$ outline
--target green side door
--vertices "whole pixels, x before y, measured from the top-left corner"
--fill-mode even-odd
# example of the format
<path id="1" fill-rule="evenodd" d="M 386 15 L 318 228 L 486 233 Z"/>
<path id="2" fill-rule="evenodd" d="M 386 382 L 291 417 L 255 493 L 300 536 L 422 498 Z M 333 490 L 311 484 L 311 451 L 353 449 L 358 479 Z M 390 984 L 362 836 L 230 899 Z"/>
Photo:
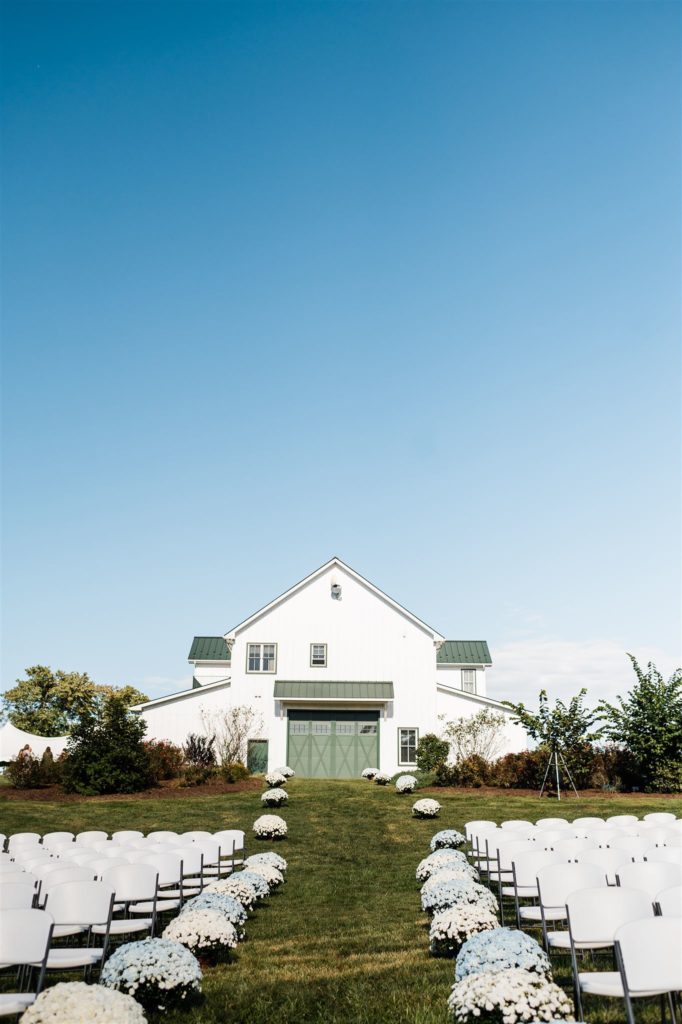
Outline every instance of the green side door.
<path id="1" fill-rule="evenodd" d="M 289 710 L 288 715 L 288 745 L 287 762 L 300 776 L 323 778 L 353 778 L 358 776 L 364 767 L 379 767 L 379 711 L 346 711 L 338 709 L 325 710 Z"/>
<path id="2" fill-rule="evenodd" d="M 267 771 L 268 757 L 268 740 L 249 740 L 247 747 L 247 768 L 252 773 L 263 773 Z"/>

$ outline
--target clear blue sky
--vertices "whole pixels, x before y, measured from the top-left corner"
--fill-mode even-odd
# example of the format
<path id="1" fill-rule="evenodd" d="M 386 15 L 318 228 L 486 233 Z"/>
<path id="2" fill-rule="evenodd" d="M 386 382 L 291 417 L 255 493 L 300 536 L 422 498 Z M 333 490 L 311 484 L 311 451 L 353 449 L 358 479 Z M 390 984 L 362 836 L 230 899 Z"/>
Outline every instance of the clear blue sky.
<path id="1" fill-rule="evenodd" d="M 504 656 L 495 687 L 540 683 L 549 657 L 577 676 L 595 652 L 633 650 L 672 669 L 680 654 L 680 514 L 680 7 L 675 3 L 507 3 L 186 3 L 5 3 L 4 112 L 3 686 L 34 662 L 87 671 L 100 682 L 135 683 L 158 695 L 183 683 L 191 636 L 222 632 L 336 553 L 449 637 L 486 638 Z M 607 666 L 591 682 L 605 693 L 612 683 Z"/>

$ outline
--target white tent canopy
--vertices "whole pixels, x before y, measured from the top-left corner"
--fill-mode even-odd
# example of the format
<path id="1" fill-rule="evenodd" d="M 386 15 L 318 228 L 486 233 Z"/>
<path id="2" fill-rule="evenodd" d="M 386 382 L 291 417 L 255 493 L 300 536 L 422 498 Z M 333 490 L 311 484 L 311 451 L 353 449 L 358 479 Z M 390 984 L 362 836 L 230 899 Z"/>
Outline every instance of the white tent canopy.
<path id="1" fill-rule="evenodd" d="M 0 761 L 9 761 L 19 753 L 28 744 L 34 756 L 41 757 L 48 746 L 51 750 L 56 759 L 66 747 L 69 736 L 48 737 L 34 735 L 17 728 L 9 722 L 0 727 Z"/>

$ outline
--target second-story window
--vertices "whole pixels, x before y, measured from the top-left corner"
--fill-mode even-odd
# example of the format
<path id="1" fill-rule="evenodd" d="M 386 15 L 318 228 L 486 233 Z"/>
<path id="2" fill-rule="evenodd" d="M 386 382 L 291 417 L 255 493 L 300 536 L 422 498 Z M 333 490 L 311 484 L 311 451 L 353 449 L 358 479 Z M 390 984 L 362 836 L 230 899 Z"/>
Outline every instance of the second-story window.
<path id="1" fill-rule="evenodd" d="M 476 669 L 461 669 L 461 687 L 464 692 L 476 693 Z"/>
<path id="2" fill-rule="evenodd" d="M 269 643 L 258 644 L 250 643 L 247 647 L 247 672 L 268 672 L 272 673 L 276 671 L 276 644 Z"/>
<path id="3" fill-rule="evenodd" d="M 310 663 L 311 667 L 326 667 L 327 663 L 327 645 L 323 643 L 314 643 L 310 645 Z"/>

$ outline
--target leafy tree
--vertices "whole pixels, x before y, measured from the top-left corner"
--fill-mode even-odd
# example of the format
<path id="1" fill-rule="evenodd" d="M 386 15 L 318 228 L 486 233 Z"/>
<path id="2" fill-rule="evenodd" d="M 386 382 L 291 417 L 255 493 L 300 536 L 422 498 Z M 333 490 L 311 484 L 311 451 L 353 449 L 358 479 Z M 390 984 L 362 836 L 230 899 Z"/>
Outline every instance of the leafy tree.
<path id="1" fill-rule="evenodd" d="M 422 771 L 433 771 L 441 764 L 445 763 L 449 753 L 449 743 L 434 734 L 426 734 L 420 739 L 416 753 L 416 761 L 418 768 Z"/>
<path id="2" fill-rule="evenodd" d="M 448 741 L 453 760 L 458 763 L 474 756 L 488 762 L 492 761 L 498 752 L 501 740 L 501 733 L 506 721 L 505 715 L 485 707 L 472 716 L 463 716 L 445 723 L 442 737 Z"/>
<path id="3" fill-rule="evenodd" d="M 87 795 L 110 793 L 129 793 L 148 788 L 153 782 L 150 760 L 142 741 L 146 731 L 146 722 L 130 711 L 124 701 L 116 695 L 109 695 L 95 705 L 95 710 L 84 713 L 72 729 L 63 770 L 63 785 L 66 790 Z"/>
<path id="4" fill-rule="evenodd" d="M 127 706 L 146 700 L 146 696 L 132 686 L 117 687 L 95 684 L 86 673 L 53 671 L 48 666 L 36 665 L 26 669 L 26 679 L 17 679 L 16 686 L 5 692 L 2 699 L 3 710 L 13 725 L 35 735 L 50 736 L 66 735 L 84 715 L 96 713 L 98 707 L 112 695 L 117 694 Z"/>
<path id="5" fill-rule="evenodd" d="M 609 738 L 625 747 L 631 754 L 639 787 L 649 792 L 662 791 L 682 791 L 682 669 L 677 669 L 667 682 L 653 664 L 649 663 L 645 673 L 633 655 L 628 654 L 637 678 L 636 683 L 625 698 L 618 696 L 616 705 L 603 701 L 598 707 L 605 723 L 605 732 Z"/>
<path id="6" fill-rule="evenodd" d="M 210 713 L 205 711 L 201 713 L 202 724 L 207 735 L 214 736 L 217 759 L 222 765 L 238 762 L 245 763 L 247 756 L 248 737 L 261 732 L 263 721 L 262 716 L 249 705 L 238 705 L 219 711 Z"/>

